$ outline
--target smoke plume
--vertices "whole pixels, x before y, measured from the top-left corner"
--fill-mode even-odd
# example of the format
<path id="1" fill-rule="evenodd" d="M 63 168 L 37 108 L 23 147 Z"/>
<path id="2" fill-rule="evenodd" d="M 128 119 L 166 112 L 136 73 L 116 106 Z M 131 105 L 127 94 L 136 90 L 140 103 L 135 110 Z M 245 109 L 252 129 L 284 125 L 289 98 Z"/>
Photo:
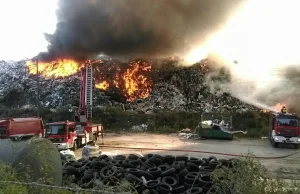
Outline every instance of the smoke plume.
<path id="1" fill-rule="evenodd" d="M 290 111 L 300 112 L 299 102 L 300 98 L 299 86 L 300 82 L 300 57 L 299 53 L 300 37 L 300 28 L 294 24 L 300 16 L 298 9 L 300 5 L 300 1 L 294 0 L 289 1 L 279 0 L 275 1 L 267 0 L 263 1 L 259 0 L 250 0 L 244 4 L 225 26 L 203 45 L 199 45 L 191 55 L 187 55 L 190 61 L 199 60 L 195 54 L 205 51 L 216 54 L 214 58 L 218 57 L 218 63 L 213 65 L 215 68 L 221 65 L 226 67 L 229 71 L 231 78 L 231 82 L 226 84 L 220 83 L 218 87 L 209 78 L 207 83 L 214 89 L 221 87 L 223 91 L 228 92 L 243 101 L 264 109 L 274 110 L 274 105 L 279 104 L 285 104 Z"/>
<path id="2" fill-rule="evenodd" d="M 259 80 L 248 79 L 245 71 L 245 76 L 239 75 L 234 74 L 227 66 L 221 63 L 214 63 L 210 62 L 208 65 L 213 71 L 208 73 L 206 77 L 206 84 L 210 87 L 211 91 L 217 95 L 226 92 L 246 103 L 251 104 L 259 108 L 268 110 L 273 111 L 278 111 L 278 107 L 273 106 L 277 104 L 282 104 L 286 105 L 291 112 L 295 112 L 300 113 L 300 92 L 299 88 L 300 84 L 300 65 L 286 65 L 280 68 L 271 70 L 268 75 L 273 75 L 273 80 L 271 76 L 265 76 L 269 79 L 264 82 Z M 221 81 L 217 82 L 212 80 L 215 77 L 219 77 Z M 220 73 L 223 69 L 224 74 Z"/>
<path id="3" fill-rule="evenodd" d="M 133 0 L 59 0 L 57 14 L 58 23 L 54 34 L 46 34 L 46 38 L 49 43 L 48 52 L 39 54 L 43 60 L 52 60 L 60 57 L 79 58 L 84 58 L 102 54 L 119 57 L 164 57 L 179 54 L 184 52 L 195 42 L 200 43 L 224 24 L 241 2 L 240 0 Z"/>

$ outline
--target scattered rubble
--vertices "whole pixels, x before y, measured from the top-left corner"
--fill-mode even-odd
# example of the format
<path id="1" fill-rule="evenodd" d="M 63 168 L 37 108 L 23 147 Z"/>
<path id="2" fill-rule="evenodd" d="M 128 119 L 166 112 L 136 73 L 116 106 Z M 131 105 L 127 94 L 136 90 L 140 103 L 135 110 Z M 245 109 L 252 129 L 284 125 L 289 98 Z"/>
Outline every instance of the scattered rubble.
<path id="1" fill-rule="evenodd" d="M 140 125 L 135 125 L 130 128 L 130 130 L 138 132 L 142 132 L 147 131 L 148 127 L 148 125 L 144 124 Z"/>

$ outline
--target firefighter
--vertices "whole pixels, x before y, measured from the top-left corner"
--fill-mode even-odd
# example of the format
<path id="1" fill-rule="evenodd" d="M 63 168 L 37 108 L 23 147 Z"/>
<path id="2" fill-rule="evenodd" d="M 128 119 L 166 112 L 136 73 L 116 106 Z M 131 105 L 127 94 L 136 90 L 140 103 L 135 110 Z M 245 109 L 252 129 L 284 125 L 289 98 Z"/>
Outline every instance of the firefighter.
<path id="1" fill-rule="evenodd" d="M 283 106 L 281 110 L 282 113 L 287 113 L 287 110 L 285 106 Z"/>

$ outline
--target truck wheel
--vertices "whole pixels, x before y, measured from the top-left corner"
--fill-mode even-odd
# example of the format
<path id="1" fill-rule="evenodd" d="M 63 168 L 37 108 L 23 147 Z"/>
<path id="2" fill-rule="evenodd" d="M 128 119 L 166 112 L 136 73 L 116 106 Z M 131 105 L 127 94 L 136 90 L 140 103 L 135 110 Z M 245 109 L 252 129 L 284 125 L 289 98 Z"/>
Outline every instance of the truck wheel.
<path id="1" fill-rule="evenodd" d="M 275 148 L 279 147 L 278 146 L 278 143 L 276 142 L 272 142 L 272 146 Z"/>
<path id="2" fill-rule="evenodd" d="M 78 146 L 78 141 L 76 139 L 73 144 L 72 150 L 74 151 L 77 150 Z"/>

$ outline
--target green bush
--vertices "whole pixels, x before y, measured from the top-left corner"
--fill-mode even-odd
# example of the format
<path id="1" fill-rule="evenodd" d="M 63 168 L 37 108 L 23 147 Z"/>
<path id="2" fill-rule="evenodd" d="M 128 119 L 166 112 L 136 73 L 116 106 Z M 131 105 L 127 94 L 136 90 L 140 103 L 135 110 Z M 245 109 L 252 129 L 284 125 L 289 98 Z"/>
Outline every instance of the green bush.
<path id="1" fill-rule="evenodd" d="M 233 126 L 234 130 L 239 131 L 239 130 L 243 131 L 247 131 L 247 135 L 241 134 L 235 134 L 235 136 L 240 137 L 245 137 L 256 138 L 268 135 L 269 117 L 268 113 L 266 113 L 255 111 L 247 111 L 247 112 L 235 114 L 233 116 Z"/>
<path id="2" fill-rule="evenodd" d="M 132 126 L 137 125 L 148 124 L 148 132 L 173 133 L 185 128 L 195 129 L 201 120 L 201 112 L 197 113 L 178 111 L 168 111 L 164 110 L 158 111 L 152 114 L 148 114 L 130 111 L 126 111 L 121 107 L 112 107 L 104 109 L 93 109 L 93 123 L 101 123 L 105 127 L 105 131 L 112 131 L 129 130 Z M 232 117 L 234 130 L 248 131 L 247 135 L 236 134 L 236 136 L 255 138 L 268 135 L 268 114 L 255 111 L 246 111 L 248 112 L 233 114 Z M 60 109 L 52 110 L 41 107 L 40 114 L 43 117 L 44 123 L 56 121 L 69 120 L 74 120 L 74 112 L 69 112 L 69 109 Z M 0 117 L 25 117 L 36 116 L 37 112 L 35 108 L 17 109 L 9 109 L 1 106 L 2 110 Z"/>
<path id="3" fill-rule="evenodd" d="M 222 192 L 219 193 L 251 194 L 296 194 L 300 193 L 300 186 L 299 182 L 295 181 L 288 182 L 283 179 L 270 176 L 268 171 L 266 167 L 253 158 L 253 154 L 249 154 L 244 158 L 237 160 L 235 160 L 235 164 L 234 168 L 223 167 L 216 170 L 212 173 L 212 179 L 215 184 L 215 187 L 220 189 Z"/>

